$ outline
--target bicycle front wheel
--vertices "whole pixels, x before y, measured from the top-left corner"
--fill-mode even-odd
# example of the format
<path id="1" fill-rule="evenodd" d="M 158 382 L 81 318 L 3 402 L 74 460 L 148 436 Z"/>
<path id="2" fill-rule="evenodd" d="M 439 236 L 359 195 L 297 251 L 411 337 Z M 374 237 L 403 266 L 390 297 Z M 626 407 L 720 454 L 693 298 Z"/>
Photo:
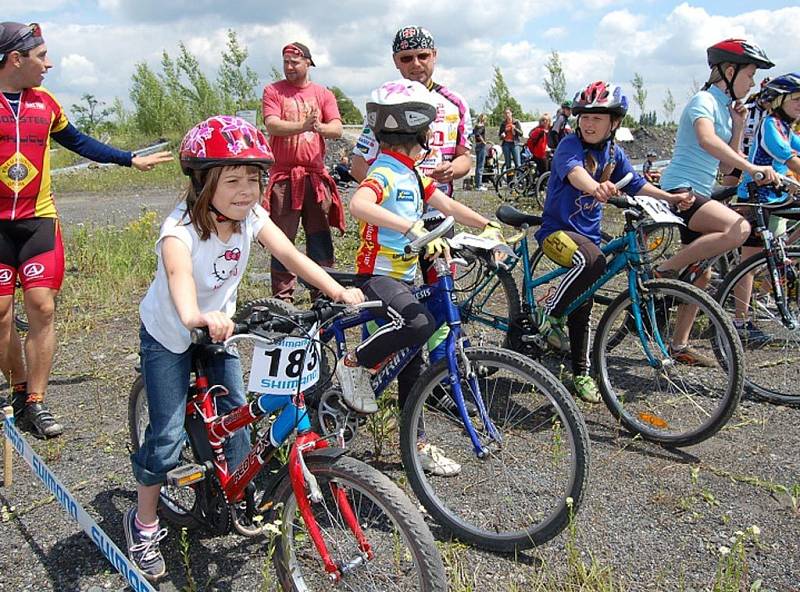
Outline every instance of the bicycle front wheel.
<path id="1" fill-rule="evenodd" d="M 747 350 L 745 376 L 745 390 L 757 397 L 778 404 L 800 404 L 800 387 L 798 383 L 800 363 L 800 261 L 800 248 L 787 248 L 785 261 L 776 261 L 778 280 L 783 291 L 782 300 L 789 318 L 787 323 L 783 318 L 776 302 L 765 252 L 747 259 L 730 272 L 724 281 L 717 295 L 717 299 L 727 313 L 731 315 L 747 313 L 753 324 L 762 332 L 763 339 L 745 339 L 743 345 Z M 740 287 L 749 282 L 752 277 L 752 284 L 749 299 L 745 303 L 746 292 Z"/>
<path id="2" fill-rule="evenodd" d="M 742 392 L 744 371 L 742 348 L 731 321 L 717 303 L 704 292 L 686 283 L 672 280 L 651 280 L 644 282 L 641 296 L 642 336 L 637 329 L 629 293 L 620 294 L 607 308 L 598 325 L 593 352 L 593 363 L 601 393 L 608 408 L 626 429 L 647 439 L 671 447 L 687 446 L 707 439 L 724 426 L 736 408 Z M 674 338 L 688 345 L 689 350 L 667 350 Z M 651 366 L 645 348 L 650 351 L 658 366 Z M 687 340 L 681 330 L 681 326 L 689 327 Z M 698 310 L 693 321 L 691 315 L 692 309 Z"/>
<path id="3" fill-rule="evenodd" d="M 304 458 L 307 468 L 316 479 L 324 498 L 311 506 L 318 527 L 333 561 L 344 574 L 337 589 L 380 592 L 418 590 L 428 592 L 447 591 L 447 581 L 444 567 L 433 537 L 420 514 L 401 490 L 384 475 L 361 461 L 345 456 L 334 459 L 309 455 Z M 286 477 L 278 485 L 273 497 L 275 508 L 269 520 L 278 521 L 283 534 L 277 539 L 272 560 L 284 590 L 306 591 L 331 590 L 332 584 L 306 525 L 301 518 L 290 480 Z M 354 534 L 347 525 L 340 506 L 334 494 L 337 489 L 343 491 L 373 553 L 372 558 L 367 558 Z"/>
<path id="4" fill-rule="evenodd" d="M 550 540 L 565 528 L 572 513 L 579 509 L 587 479 L 589 464 L 589 444 L 585 425 L 572 399 L 556 378 L 540 365 L 514 352 L 497 348 L 467 348 L 460 366 L 459 379 L 465 398 L 481 398 L 500 437 L 492 440 L 479 418 L 471 420 L 488 454 L 478 459 L 459 416 L 442 409 L 437 403 L 449 387 L 449 372 L 445 359 L 428 368 L 416 383 L 403 409 L 400 439 L 403 464 L 415 494 L 436 521 L 465 542 L 494 551 L 509 552 L 529 548 Z M 440 476 L 425 472 L 419 451 L 421 445 L 430 446 L 461 466 L 456 475 Z"/>

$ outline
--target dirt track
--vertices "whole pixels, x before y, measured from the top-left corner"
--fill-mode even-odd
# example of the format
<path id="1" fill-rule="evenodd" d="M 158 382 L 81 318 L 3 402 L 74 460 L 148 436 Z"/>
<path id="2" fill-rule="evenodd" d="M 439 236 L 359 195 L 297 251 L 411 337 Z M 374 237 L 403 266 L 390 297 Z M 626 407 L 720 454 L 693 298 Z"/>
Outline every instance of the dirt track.
<path id="1" fill-rule="evenodd" d="M 790 496 L 777 490 L 782 486 L 800 496 L 800 411 L 745 400 L 727 427 L 712 440 L 680 452 L 671 452 L 620 434 L 604 406 L 583 406 L 592 441 L 592 467 L 587 498 L 578 515 L 577 542 L 587 563 L 591 552 L 599 565 L 611 569 L 629 590 L 705 590 L 714 582 L 721 546 L 730 547 L 729 537 L 755 524 L 760 530 L 759 542 L 746 547 L 749 581 L 762 580 L 761 590 L 800 590 L 800 515 Z M 117 545 L 124 545 L 120 516 L 136 499 L 127 453 L 126 403 L 137 357 L 136 318 L 130 313 L 105 325 L 98 333 L 76 337 L 60 344 L 49 393 L 50 405 L 66 426 L 66 436 L 50 442 L 29 441 Z M 123 590 L 123 583 L 86 535 L 67 517 L 18 457 L 15 461 L 16 482 L 11 490 L 0 489 L 0 506 L 15 506 L 15 517 L 0 521 L 0 591 Z M 529 590 L 545 563 L 549 573 L 565 574 L 564 534 L 552 542 L 517 559 L 449 546 L 447 554 L 454 590 Z M 264 549 L 257 542 L 233 536 L 218 538 L 202 535 L 191 540 L 191 573 L 200 590 L 257 590 L 264 584 Z M 120 198 L 60 196 L 58 205 L 67 226 L 78 223 L 120 224 L 138 215 L 144 205 L 165 214 L 177 199 L 173 193 L 149 192 Z M 171 533 L 164 546 L 171 575 L 160 589 L 181 591 L 188 582 L 180 559 L 177 533 Z M 400 476 L 399 463 L 388 463 L 390 475 Z M 478 193 L 465 196 L 478 204 L 486 197 Z"/>

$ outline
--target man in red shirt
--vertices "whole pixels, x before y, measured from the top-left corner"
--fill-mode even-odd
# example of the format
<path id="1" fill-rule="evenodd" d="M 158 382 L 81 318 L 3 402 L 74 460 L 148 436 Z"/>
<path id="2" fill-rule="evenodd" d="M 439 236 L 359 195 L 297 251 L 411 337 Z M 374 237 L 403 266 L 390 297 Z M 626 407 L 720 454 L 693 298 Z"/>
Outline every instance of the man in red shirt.
<path id="1" fill-rule="evenodd" d="M 331 267 L 334 263 L 334 254 L 330 230 L 332 226 L 344 232 L 345 225 L 343 208 L 336 184 L 324 165 L 325 139 L 341 138 L 343 128 L 335 97 L 331 91 L 310 81 L 309 68 L 315 65 L 308 47 L 297 41 L 285 46 L 282 51 L 285 79 L 266 86 L 263 92 L 263 115 L 275 159 L 265 197 L 264 204 L 275 224 L 294 242 L 301 220 L 306 236 L 306 254 L 321 266 Z M 273 257 L 271 261 L 271 278 L 273 297 L 291 301 L 297 278 Z"/>
<path id="2" fill-rule="evenodd" d="M 544 114 L 539 121 L 539 125 L 531 130 L 526 146 L 530 152 L 540 174 L 548 170 L 547 145 L 548 135 L 551 125 L 550 115 Z"/>

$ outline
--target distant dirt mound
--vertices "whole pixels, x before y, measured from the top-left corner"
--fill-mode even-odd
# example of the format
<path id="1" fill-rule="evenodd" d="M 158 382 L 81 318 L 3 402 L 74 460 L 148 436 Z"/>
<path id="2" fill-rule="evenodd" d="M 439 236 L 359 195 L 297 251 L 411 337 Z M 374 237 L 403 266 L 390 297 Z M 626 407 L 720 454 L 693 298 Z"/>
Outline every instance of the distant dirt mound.
<path id="1" fill-rule="evenodd" d="M 638 161 L 643 160 L 648 152 L 652 151 L 656 153 L 656 160 L 667 160 L 671 158 L 673 152 L 676 129 L 674 126 L 664 127 L 659 126 L 657 127 L 641 127 L 631 130 L 635 141 L 622 144 L 623 148 L 631 160 Z"/>

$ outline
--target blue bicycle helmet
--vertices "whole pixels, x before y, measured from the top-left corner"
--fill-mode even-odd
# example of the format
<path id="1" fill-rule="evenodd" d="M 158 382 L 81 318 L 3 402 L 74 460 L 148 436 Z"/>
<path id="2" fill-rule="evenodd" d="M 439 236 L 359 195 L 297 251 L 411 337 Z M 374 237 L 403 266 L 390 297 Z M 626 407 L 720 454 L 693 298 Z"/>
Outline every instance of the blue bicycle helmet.
<path id="1" fill-rule="evenodd" d="M 796 93 L 800 93 L 800 73 L 795 72 L 791 72 L 771 79 L 765 86 L 761 93 L 762 100 L 766 102 L 771 102 L 780 97 Z"/>

